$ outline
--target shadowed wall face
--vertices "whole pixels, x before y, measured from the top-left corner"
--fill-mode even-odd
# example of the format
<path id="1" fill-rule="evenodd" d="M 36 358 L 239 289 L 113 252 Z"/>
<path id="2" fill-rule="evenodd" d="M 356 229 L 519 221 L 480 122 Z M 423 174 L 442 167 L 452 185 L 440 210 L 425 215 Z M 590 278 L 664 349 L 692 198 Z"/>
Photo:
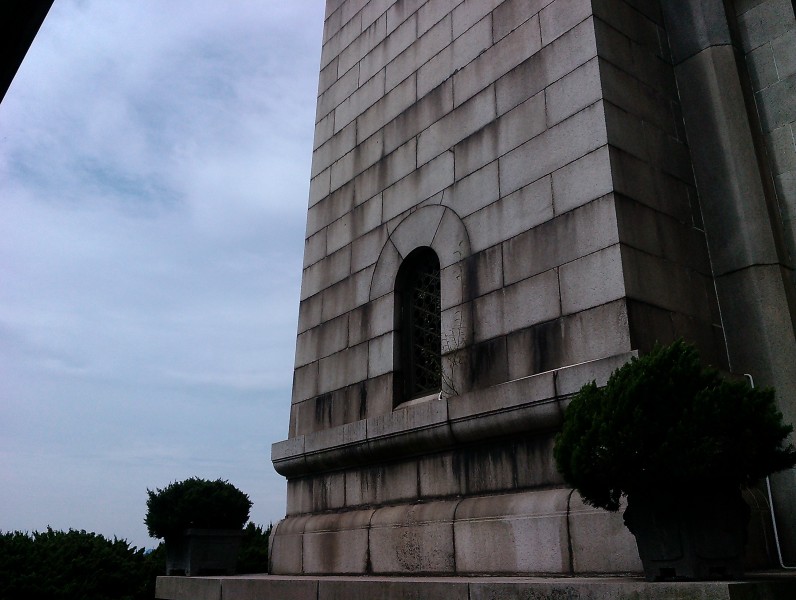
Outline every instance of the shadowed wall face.
<path id="1" fill-rule="evenodd" d="M 796 167 L 793 125 L 796 120 L 796 43 L 796 18 L 789 0 L 669 0 L 663 2 L 687 136 L 691 144 L 693 169 L 711 258 L 711 265 L 726 342 L 729 370 L 752 375 L 757 385 L 774 386 L 785 422 L 796 423 L 796 280 L 794 276 L 794 233 L 792 216 L 796 195 L 788 184 Z M 781 538 L 788 563 L 796 562 L 796 514 L 790 509 L 796 501 L 796 471 L 792 469 L 772 477 Z M 685 8 L 691 16 L 687 22 L 681 18 Z"/>

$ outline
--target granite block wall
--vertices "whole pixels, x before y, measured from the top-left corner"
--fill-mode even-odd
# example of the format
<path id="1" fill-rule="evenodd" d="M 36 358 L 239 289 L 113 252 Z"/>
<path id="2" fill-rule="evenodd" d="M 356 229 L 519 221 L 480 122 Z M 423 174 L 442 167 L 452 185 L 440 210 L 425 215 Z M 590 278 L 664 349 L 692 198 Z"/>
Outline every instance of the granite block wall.
<path id="1" fill-rule="evenodd" d="M 748 70 L 755 107 L 765 142 L 764 149 L 773 182 L 773 192 L 776 198 L 776 208 L 783 225 L 784 243 L 792 266 L 796 257 L 796 17 L 794 13 L 794 4 L 789 0 L 739 0 L 734 3 L 735 14 L 740 43 Z"/>
<path id="2" fill-rule="evenodd" d="M 694 218 L 694 184 L 660 8 L 639 8 L 633 2 L 427 0 L 329 3 L 322 56 L 290 434 L 299 435 L 383 414 L 395 406 L 391 384 L 396 366 L 393 278 L 402 257 L 419 244 L 453 248 L 456 259 L 442 270 L 444 350 L 454 393 L 462 393 L 574 363 L 603 358 L 683 335 L 700 343 L 714 363 L 724 365 L 721 336 L 703 236 Z M 446 207 L 446 230 L 434 216 L 407 222 L 407 216 L 429 206 Z M 652 269 L 662 276 L 645 277 Z"/>
<path id="3" fill-rule="evenodd" d="M 789 385 L 786 364 L 796 347 L 784 283 L 793 279 L 787 252 L 793 242 L 787 185 L 793 128 L 789 83 L 792 26 L 758 24 L 787 14 L 786 2 L 768 1 L 676 0 L 328 0 L 326 11 L 289 434 L 271 450 L 275 468 L 288 478 L 288 516 L 273 533 L 275 573 L 576 573 L 638 570 L 636 551 L 618 516 L 588 510 L 560 479 L 551 460 L 552 438 L 570 396 L 588 381 L 601 381 L 632 355 L 681 336 L 697 344 L 706 360 L 728 370 L 760 371 L 763 382 Z M 418 247 L 431 247 L 440 259 L 442 381 L 438 393 L 408 401 L 397 392 L 398 346 L 396 275 L 403 260 Z M 766 539 L 761 525 L 753 562 L 766 565 Z"/>

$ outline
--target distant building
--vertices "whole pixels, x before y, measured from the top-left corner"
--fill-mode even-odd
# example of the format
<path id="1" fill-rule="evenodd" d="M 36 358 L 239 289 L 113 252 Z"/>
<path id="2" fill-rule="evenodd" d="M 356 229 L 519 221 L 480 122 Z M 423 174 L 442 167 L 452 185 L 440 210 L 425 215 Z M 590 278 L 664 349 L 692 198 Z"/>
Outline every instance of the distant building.
<path id="1" fill-rule="evenodd" d="M 273 446 L 273 466 L 288 479 L 287 516 L 273 532 L 273 573 L 573 574 L 640 570 L 634 541 L 617 515 L 589 508 L 565 485 L 554 466 L 551 450 L 566 399 L 590 379 L 600 382 L 631 356 L 682 336 L 698 345 L 706 360 L 733 373 L 751 373 L 758 385 L 774 385 L 786 420 L 796 423 L 796 220 L 796 21 L 791 0 L 327 0 L 292 400 L 288 439 Z M 779 533 L 787 562 L 796 563 L 796 471 L 773 478 Z M 763 526 L 764 508 L 748 557 L 754 566 L 771 565 L 773 544 Z"/>
<path id="2" fill-rule="evenodd" d="M 0 5 L 0 61 L 0 102 L 3 99 L 21 63 L 52 4 L 54 0 L 4 0 Z"/>

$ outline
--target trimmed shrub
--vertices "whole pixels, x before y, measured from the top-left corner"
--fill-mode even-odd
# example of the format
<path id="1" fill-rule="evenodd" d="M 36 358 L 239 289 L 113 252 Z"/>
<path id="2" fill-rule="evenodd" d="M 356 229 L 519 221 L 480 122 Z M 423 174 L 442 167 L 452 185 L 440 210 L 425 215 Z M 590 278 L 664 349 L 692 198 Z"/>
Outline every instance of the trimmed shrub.
<path id="1" fill-rule="evenodd" d="M 248 496 L 228 482 L 220 479 L 211 481 L 194 477 L 180 482 L 175 482 L 162 489 L 148 490 L 147 513 L 144 522 L 151 537 L 166 539 L 171 536 L 180 535 L 188 528 L 221 529 L 241 529 L 248 520 L 250 508 L 252 504 Z"/>
<path id="2" fill-rule="evenodd" d="M 749 486 L 768 474 L 796 465 L 796 450 L 785 441 L 792 428 L 784 424 L 775 404 L 773 389 L 752 389 L 746 382 L 723 379 L 715 369 L 702 367 L 697 350 L 681 340 L 666 347 L 657 347 L 647 355 L 632 360 L 614 372 L 602 390 L 593 382 L 584 386 L 572 400 L 565 413 L 562 430 L 557 438 L 554 453 L 558 467 L 565 479 L 591 506 L 617 511 L 621 496 L 637 493 L 666 495 L 687 489 L 703 490 Z"/>

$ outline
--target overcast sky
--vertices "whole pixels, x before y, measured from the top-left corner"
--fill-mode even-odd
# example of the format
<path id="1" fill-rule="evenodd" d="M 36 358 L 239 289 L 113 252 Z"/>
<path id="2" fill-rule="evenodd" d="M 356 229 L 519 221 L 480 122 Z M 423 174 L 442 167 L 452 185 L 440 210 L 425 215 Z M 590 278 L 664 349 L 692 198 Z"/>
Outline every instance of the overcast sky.
<path id="1" fill-rule="evenodd" d="M 56 0 L 0 107 L 0 530 L 83 529 L 126 539 L 135 546 L 154 547 L 143 526 L 147 490 L 192 476 L 227 479 L 251 496 L 253 521 L 265 524 L 285 516 L 285 485 L 270 464 L 270 444 L 285 438 L 287 432 L 324 0 Z"/>

